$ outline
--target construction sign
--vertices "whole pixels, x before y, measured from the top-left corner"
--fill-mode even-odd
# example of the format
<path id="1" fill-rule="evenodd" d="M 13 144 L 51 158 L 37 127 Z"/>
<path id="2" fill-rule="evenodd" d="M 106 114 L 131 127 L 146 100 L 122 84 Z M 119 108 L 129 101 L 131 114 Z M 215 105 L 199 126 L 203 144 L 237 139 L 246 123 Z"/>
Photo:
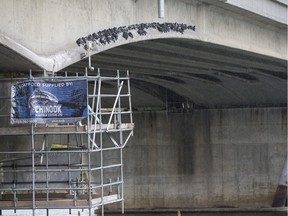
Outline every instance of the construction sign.
<path id="1" fill-rule="evenodd" d="M 34 123 L 38 124 L 61 123 L 73 123 L 87 117 L 87 80 L 85 79 L 71 80 L 56 79 L 52 80 L 28 80 L 16 83 L 11 88 L 11 124 L 19 124 Z"/>

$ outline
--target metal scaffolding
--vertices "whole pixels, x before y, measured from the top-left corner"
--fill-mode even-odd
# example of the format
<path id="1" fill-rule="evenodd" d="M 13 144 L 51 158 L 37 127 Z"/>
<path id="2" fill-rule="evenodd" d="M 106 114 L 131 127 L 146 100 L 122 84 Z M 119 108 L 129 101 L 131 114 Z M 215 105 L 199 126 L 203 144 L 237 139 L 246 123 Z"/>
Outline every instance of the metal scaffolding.
<path id="1" fill-rule="evenodd" d="M 86 79 L 88 84 L 87 97 L 88 113 L 87 118 L 76 123 L 62 124 L 49 124 L 9 125 L 8 121 L 9 115 L 6 108 L 0 109 L 5 112 L 1 116 L 5 120 L 1 121 L 3 125 L 0 129 L 0 134 L 5 151 L 0 151 L 0 210 L 11 209 L 31 209 L 34 216 L 37 209 L 46 209 L 49 216 L 49 209 L 69 209 L 71 214 L 71 209 L 89 209 L 89 215 L 93 214 L 91 210 L 98 209 L 104 216 L 104 206 L 111 203 L 120 202 L 124 214 L 123 161 L 123 149 L 132 135 L 134 126 L 132 116 L 130 84 L 128 70 L 123 76 L 119 71 L 109 76 L 102 76 L 99 68 L 96 73 L 90 74 L 87 69 L 82 75 L 68 73 L 37 76 L 33 76 L 31 70 L 29 79 Z M 10 100 L 10 94 L 2 96 L 2 106 L 9 106 Z M 13 82 L 16 80 L 5 78 L 2 82 Z"/>

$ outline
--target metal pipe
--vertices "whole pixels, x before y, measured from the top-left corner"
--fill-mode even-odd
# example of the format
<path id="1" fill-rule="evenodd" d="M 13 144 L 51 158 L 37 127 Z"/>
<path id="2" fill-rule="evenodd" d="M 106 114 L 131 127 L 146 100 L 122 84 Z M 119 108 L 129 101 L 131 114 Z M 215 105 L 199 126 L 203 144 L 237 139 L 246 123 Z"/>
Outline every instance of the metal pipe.
<path id="1" fill-rule="evenodd" d="M 108 97 L 114 97 L 117 95 L 113 94 L 101 94 L 102 99 L 103 98 Z M 94 94 L 90 94 L 89 93 L 88 98 L 94 98 L 99 95 Z M 127 94 L 122 94 L 118 97 L 128 97 L 131 95 Z"/>
<path id="2" fill-rule="evenodd" d="M 71 159 L 71 155 L 72 154 L 68 153 L 68 174 L 69 188 L 70 188 L 69 193 L 71 193 L 71 187 L 70 189 L 71 185 L 71 171 L 70 173 L 71 165 L 70 167 Z M 67 148 L 70 149 L 70 138 L 68 133 L 67 136 Z"/>
<path id="3" fill-rule="evenodd" d="M 121 198 L 123 199 L 121 204 L 122 214 L 124 214 L 124 195 L 123 174 L 123 160 L 122 147 L 120 150 L 120 161 L 121 167 L 120 165 L 121 183 L 121 191 L 122 193 Z M 119 97 L 118 102 L 118 108 L 120 112 L 117 116 L 118 123 L 121 125 L 122 124 L 121 111 L 121 97 Z M 120 130 L 119 132 L 120 138 L 119 136 L 120 146 L 123 146 L 123 131 Z M 119 90 L 122 86 L 123 84 L 123 80 L 120 85 L 120 80 L 117 81 L 118 86 Z M 117 70 L 117 76 L 120 77 L 119 70 Z"/>
<path id="4" fill-rule="evenodd" d="M 32 160 L 32 215 L 35 216 L 36 201 L 35 197 L 36 199 L 35 188 L 35 179 L 36 181 L 35 174 L 35 145 L 34 128 L 34 124 L 32 124 L 31 127 L 31 146 L 32 156 L 31 154 Z M 30 71 L 30 75 L 31 77 L 31 73 Z"/>
<path id="5" fill-rule="evenodd" d="M 128 80 L 127 81 L 128 89 L 129 101 L 129 105 L 130 119 L 130 123 L 133 123 L 132 110 L 131 95 L 130 81 L 129 76 L 129 72 L 127 69 L 127 74 Z"/>
<path id="6" fill-rule="evenodd" d="M 102 119 L 101 121 L 98 117 L 100 109 L 101 111 L 101 106 L 99 109 L 100 100 L 101 86 L 102 82 L 101 84 L 100 71 L 100 70 L 98 67 L 98 75 L 99 77 L 98 82 L 98 86 L 97 97 L 96 106 L 95 121 L 95 125 L 93 133 L 93 142 L 96 143 L 95 141 L 96 137 L 96 128 L 97 120 L 99 120 L 100 130 L 102 127 Z M 95 107 L 92 107 L 92 113 L 94 108 Z M 92 151 L 94 149 L 93 147 Z M 95 95 L 96 97 L 96 94 Z"/>
<path id="7" fill-rule="evenodd" d="M 104 187 L 110 187 L 111 186 L 123 184 L 123 180 L 122 182 L 119 177 L 118 177 L 116 182 L 113 182 L 101 185 L 94 186 L 91 188 L 96 189 Z"/>
<path id="8" fill-rule="evenodd" d="M 118 88 L 118 93 L 115 100 L 111 113 L 108 124 L 107 129 L 108 132 L 109 130 L 109 129 L 111 122 L 113 116 L 115 111 L 115 108 L 119 99 L 119 95 L 120 96 L 123 85 L 123 81 L 124 82 L 123 80 L 120 84 L 120 86 Z"/>
<path id="9" fill-rule="evenodd" d="M 165 12 L 164 4 L 164 0 L 158 0 L 158 17 L 160 18 L 164 18 L 164 10 Z"/>
<path id="10" fill-rule="evenodd" d="M 88 205 L 89 216 L 91 216 L 92 199 L 91 192 L 92 194 L 91 186 L 92 188 L 91 181 L 91 153 L 92 147 L 90 141 L 89 141 L 91 137 L 90 138 L 90 134 L 91 133 L 87 133 L 87 138 L 88 144 L 87 142 L 88 152 L 88 197 L 89 207 Z M 92 120 L 93 119 L 88 116 L 87 121 L 87 128 L 89 132 L 91 131 Z M 94 67 L 92 70 L 91 63 L 91 62 L 90 63 L 89 67 L 90 71 L 94 70 Z M 89 100 L 87 97 L 87 107 L 89 107 Z M 87 87 L 87 95 L 89 95 L 89 87 Z M 89 54 L 89 57 L 90 61 L 91 61 L 91 56 Z M 92 107 L 92 111 L 94 108 L 95 107 Z M 88 75 L 87 73 L 87 75 L 86 78 Z M 95 80 L 94 83 L 95 85 Z M 87 84 L 88 86 L 88 83 Z M 93 141 L 94 143 L 94 140 Z"/>

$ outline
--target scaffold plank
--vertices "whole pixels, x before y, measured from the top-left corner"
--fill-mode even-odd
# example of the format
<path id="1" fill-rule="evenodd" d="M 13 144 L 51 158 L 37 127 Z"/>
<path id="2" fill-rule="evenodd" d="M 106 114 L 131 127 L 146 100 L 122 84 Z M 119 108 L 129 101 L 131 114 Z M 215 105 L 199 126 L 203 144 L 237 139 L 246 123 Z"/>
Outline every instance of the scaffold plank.
<path id="1" fill-rule="evenodd" d="M 59 200 L 41 201 L 35 201 L 35 206 L 39 207 L 37 208 L 46 207 L 73 207 L 75 203 L 73 199 L 65 200 Z M 33 202 L 31 201 L 17 201 L 17 207 L 33 207 Z M 14 207 L 14 201 L 0 201 L 0 208 Z M 89 202 L 86 200 L 78 200 L 77 202 L 77 206 L 89 207 Z"/>
<path id="2" fill-rule="evenodd" d="M 87 207 L 89 206 L 89 202 L 87 198 L 88 197 L 81 197 L 84 199 L 80 199 L 80 197 L 79 196 L 77 200 L 71 199 L 65 199 L 36 200 L 34 205 L 38 208 L 45 207 L 75 207 L 76 203 L 76 206 Z M 16 203 L 17 207 L 31 207 L 32 209 L 33 204 L 32 200 L 20 200 L 16 202 L 9 200 L 0 200 L 0 208 L 5 208 L 14 207 Z M 119 200 L 118 199 L 118 195 L 116 194 L 112 194 L 114 195 L 103 196 L 103 200 L 101 197 L 95 198 L 92 199 L 92 203 L 94 207 L 95 206 L 101 205 L 102 201 L 104 203 L 108 203 Z"/>
<path id="3" fill-rule="evenodd" d="M 76 126 L 74 125 L 65 125 L 51 126 L 47 125 L 49 126 L 37 126 L 33 128 L 33 133 L 36 134 L 52 134 L 71 133 L 87 133 L 88 129 L 87 125 Z M 118 130 L 133 129 L 134 127 L 134 123 L 124 123 L 120 124 L 110 124 L 108 129 L 108 124 L 102 124 L 92 125 L 90 128 L 90 132 L 97 131 L 103 130 L 101 131 L 117 129 Z M 32 128 L 30 127 L 4 127 L 0 128 L 0 136 L 11 135 L 31 135 L 32 133 Z"/>

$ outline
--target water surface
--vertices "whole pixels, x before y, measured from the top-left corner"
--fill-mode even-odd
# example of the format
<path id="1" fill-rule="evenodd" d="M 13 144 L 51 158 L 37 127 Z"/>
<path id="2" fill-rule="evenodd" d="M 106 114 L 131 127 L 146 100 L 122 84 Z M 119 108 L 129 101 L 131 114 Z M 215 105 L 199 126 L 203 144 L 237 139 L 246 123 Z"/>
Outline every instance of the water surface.
<path id="1" fill-rule="evenodd" d="M 218 211 L 204 212 L 181 212 L 181 216 L 287 216 L 287 210 L 275 211 L 261 211 L 257 212 L 248 210 L 244 212 L 231 211 L 224 210 L 220 212 L 217 210 Z M 82 210 L 72 209 L 70 214 L 69 215 L 69 210 L 49 210 L 49 216 L 78 216 L 78 211 L 80 214 L 80 216 L 89 216 L 89 212 L 86 208 L 83 212 Z M 141 212 L 133 213 L 126 212 L 124 215 L 131 216 L 178 216 L 176 209 L 175 212 L 171 211 L 167 212 L 155 212 L 145 213 Z M 32 211 L 30 210 L 17 210 L 15 214 L 13 210 L 2 210 L 2 215 L 5 216 L 32 216 Z M 35 212 L 35 216 L 47 216 L 46 210 L 36 210 Z M 105 213 L 105 216 L 124 216 L 122 215 L 124 214 L 112 213 Z M 96 216 L 101 216 L 101 214 L 94 214 L 94 213 L 91 215 Z"/>

